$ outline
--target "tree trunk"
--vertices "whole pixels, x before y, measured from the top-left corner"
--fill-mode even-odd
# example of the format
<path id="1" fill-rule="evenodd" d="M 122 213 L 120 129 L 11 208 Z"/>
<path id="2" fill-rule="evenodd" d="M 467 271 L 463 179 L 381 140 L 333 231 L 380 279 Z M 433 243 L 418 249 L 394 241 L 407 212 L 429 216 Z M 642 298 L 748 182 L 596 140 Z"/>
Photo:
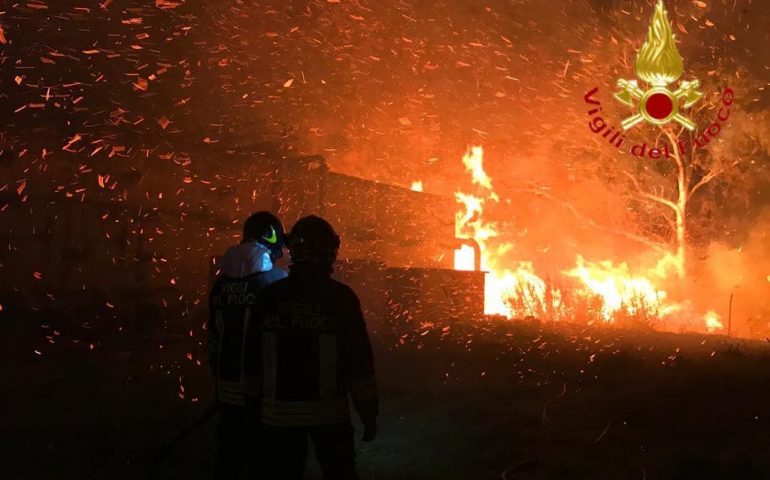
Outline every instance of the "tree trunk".
<path id="1" fill-rule="evenodd" d="M 668 139 L 673 150 L 673 155 L 676 162 L 677 170 L 677 195 L 675 213 L 675 222 L 676 230 L 675 234 L 676 242 L 676 267 L 679 278 L 684 278 L 686 271 L 686 226 L 687 204 L 689 192 L 688 187 L 689 182 L 688 173 L 689 170 L 684 158 L 684 153 L 677 146 L 678 135 L 674 136 L 671 132 L 665 132 Z"/>
<path id="2" fill-rule="evenodd" d="M 686 193 L 680 193 L 677 204 L 678 208 L 676 212 L 676 247 L 677 269 L 677 273 L 680 278 L 684 277 L 686 273 L 686 200 Z"/>

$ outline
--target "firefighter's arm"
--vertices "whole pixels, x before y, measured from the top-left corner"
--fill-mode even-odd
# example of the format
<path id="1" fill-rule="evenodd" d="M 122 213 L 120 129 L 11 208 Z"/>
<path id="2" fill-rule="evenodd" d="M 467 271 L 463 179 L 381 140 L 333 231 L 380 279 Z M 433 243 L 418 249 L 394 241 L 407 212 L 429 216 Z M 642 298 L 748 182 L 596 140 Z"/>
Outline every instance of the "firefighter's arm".
<path id="1" fill-rule="evenodd" d="M 364 426 L 364 435 L 363 440 L 368 441 L 375 438 L 377 430 L 376 419 L 379 407 L 374 363 L 370 340 L 358 297 L 351 291 L 351 308 L 348 316 L 347 333 L 348 358 L 349 390 L 355 408 Z"/>

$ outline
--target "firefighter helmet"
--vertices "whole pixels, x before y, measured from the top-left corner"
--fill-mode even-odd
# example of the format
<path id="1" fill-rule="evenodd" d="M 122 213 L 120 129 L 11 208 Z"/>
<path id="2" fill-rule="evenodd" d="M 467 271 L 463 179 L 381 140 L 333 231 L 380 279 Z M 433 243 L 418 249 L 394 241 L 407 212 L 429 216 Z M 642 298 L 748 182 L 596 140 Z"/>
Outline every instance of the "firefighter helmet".
<path id="1" fill-rule="evenodd" d="M 325 220 L 319 217 L 311 215 L 298 220 L 289 233 L 287 240 L 287 244 L 293 263 L 306 262 L 332 265 L 336 259 L 340 243 L 340 238 L 329 223 Z"/>
<path id="2" fill-rule="evenodd" d="M 259 211 L 248 217 L 243 226 L 243 242 L 252 241 L 256 241 L 269 249 L 272 260 L 276 260 L 282 256 L 285 243 L 285 233 L 281 221 L 274 215 L 267 211 Z"/>

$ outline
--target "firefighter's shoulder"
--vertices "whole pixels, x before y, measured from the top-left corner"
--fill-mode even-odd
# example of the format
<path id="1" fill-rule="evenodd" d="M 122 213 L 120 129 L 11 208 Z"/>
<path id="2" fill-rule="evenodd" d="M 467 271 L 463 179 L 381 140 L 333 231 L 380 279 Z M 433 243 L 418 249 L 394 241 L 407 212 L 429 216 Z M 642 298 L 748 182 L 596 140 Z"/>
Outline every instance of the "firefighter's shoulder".
<path id="1" fill-rule="evenodd" d="M 360 303 L 357 295 L 353 289 L 348 285 L 344 283 L 334 279 L 330 279 L 330 293 L 334 296 L 335 300 L 344 301 L 348 302 L 352 304 L 356 304 Z"/>
<path id="2" fill-rule="evenodd" d="M 251 287 L 260 290 L 268 287 L 279 281 L 283 280 L 287 277 L 287 273 L 284 270 L 274 266 L 272 269 L 266 271 L 254 273 L 248 277 Z"/>
<path id="3" fill-rule="evenodd" d="M 213 281 L 211 285 L 210 292 L 209 290 L 210 295 L 218 293 L 221 289 L 224 277 L 222 275 L 218 275 Z"/>
<path id="4" fill-rule="evenodd" d="M 265 278 L 269 285 L 270 284 L 274 283 L 280 280 L 286 279 L 288 277 L 288 273 L 284 270 L 278 267 L 273 266 L 273 268 L 265 272 Z"/>
<path id="5" fill-rule="evenodd" d="M 282 277 L 268 284 L 261 289 L 260 295 L 263 297 L 274 297 L 277 295 L 279 296 L 287 292 L 290 287 L 290 279 L 287 277 Z"/>

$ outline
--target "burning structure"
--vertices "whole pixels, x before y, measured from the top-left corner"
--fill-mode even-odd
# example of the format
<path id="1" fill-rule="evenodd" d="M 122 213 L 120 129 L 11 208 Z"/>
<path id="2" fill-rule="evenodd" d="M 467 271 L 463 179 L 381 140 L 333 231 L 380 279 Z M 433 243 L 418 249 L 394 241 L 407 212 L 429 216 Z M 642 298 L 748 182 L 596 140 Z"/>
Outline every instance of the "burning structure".
<path id="1" fill-rule="evenodd" d="M 6 307 L 29 306 L 73 314 L 97 302 L 119 312 L 130 330 L 152 318 L 156 329 L 166 326 L 171 314 L 162 312 L 171 303 L 182 305 L 206 289 L 206 283 L 198 283 L 201 273 L 213 269 L 213 263 L 206 267 L 208 257 L 239 237 L 242 220 L 248 213 L 265 208 L 278 213 L 288 226 L 303 215 L 321 214 L 335 225 L 344 240 L 336 273 L 360 289 L 365 308 L 377 319 L 384 316 L 423 321 L 429 318 L 477 318 L 483 314 L 484 273 L 479 270 L 479 248 L 473 239 L 458 239 L 455 235 L 455 200 L 331 172 L 322 156 L 279 159 L 232 152 L 218 152 L 236 180 L 223 188 L 209 188 L 210 181 L 184 179 L 200 202 L 191 216 L 184 202 L 165 201 L 161 192 L 156 197 L 129 195 L 127 190 L 117 191 L 115 185 L 141 186 L 150 191 L 163 191 L 164 176 L 157 168 L 130 170 L 117 175 L 98 176 L 100 185 L 110 199 L 77 198 L 78 191 L 63 193 L 71 199 L 66 222 L 58 221 L 62 213 L 46 211 L 45 204 L 55 201 L 28 202 L 7 190 L 3 198 L 17 205 L 7 216 L 14 223 L 22 205 L 40 213 L 27 231 L 10 233 L 17 241 L 48 253 L 39 260 L 50 267 L 34 274 L 32 289 L 10 289 L 4 292 Z M 454 270 L 453 251 L 464 246 L 471 249 L 469 271 Z M 5 269 L 21 273 L 31 260 L 27 255 L 10 255 L 3 257 Z M 206 233 L 195 241 L 200 247 L 192 249 L 183 233 L 192 228 Z M 172 256 L 177 267 L 169 278 L 158 274 Z M 89 247 L 100 242 L 111 257 L 111 265 Z M 32 298 L 38 294 L 48 301 L 36 304 Z M 114 272 L 104 279 L 105 270 Z M 223 168 L 218 175 L 229 175 Z"/>
<path id="2" fill-rule="evenodd" d="M 321 215 L 334 225 L 344 240 L 336 270 L 339 277 L 352 284 L 361 294 L 364 307 L 375 318 L 387 317 L 423 321 L 433 318 L 477 318 L 484 314 L 484 272 L 480 271 L 480 251 L 474 238 L 456 238 L 454 218 L 456 208 L 453 199 L 331 172 L 324 158 L 319 155 L 278 161 L 244 159 L 244 165 L 249 165 L 246 177 L 250 180 L 231 193 L 238 198 L 247 198 L 246 203 L 251 210 L 266 209 L 276 212 L 290 225 L 298 218 L 311 214 Z M 470 248 L 471 254 L 469 271 L 454 269 L 453 252 L 461 247 Z"/>
<path id="3" fill-rule="evenodd" d="M 340 274 L 358 276 L 361 285 L 402 276 L 406 285 L 423 282 L 409 275 L 435 275 L 424 288 L 473 317 L 480 313 L 479 301 L 464 302 L 466 285 L 477 299 L 481 274 L 462 271 L 486 270 L 484 312 L 507 316 L 600 322 L 644 312 L 667 328 L 725 331 L 731 313 L 741 335 L 767 330 L 767 125 L 766 52 L 755 52 L 767 33 L 747 25 L 748 18 L 766 18 L 769 10 L 755 3 L 690 2 L 668 7 L 668 18 L 689 77 L 701 79 L 704 94 L 692 119 L 704 127 L 718 118 L 727 87 L 735 91 L 729 118 L 706 148 L 689 148 L 682 170 L 655 141 L 659 128 L 641 124 L 622 141 L 627 148 L 648 139 L 649 159 L 608 148 L 609 128 L 599 130 L 598 119 L 622 118 L 621 106 L 607 98 L 600 113 L 587 117 L 584 95 L 597 87 L 596 101 L 629 74 L 650 25 L 650 5 L 575 0 L 554 4 L 537 1 L 416 5 L 381 2 L 317 2 L 306 5 L 267 2 L 200 5 L 181 1 L 105 3 L 99 9 L 44 1 L 14 5 L 0 14 L 0 61 L 10 74 L 1 79 L 5 125 L 0 136 L 0 216 L 11 227 L 0 232 L 3 275 L 20 280 L 2 285 L 4 307 L 62 308 L 88 303 L 102 305 L 105 316 L 164 317 L 169 304 L 192 316 L 205 302 L 205 259 L 233 240 L 239 220 L 255 207 L 276 207 L 290 224 L 297 215 L 315 210 L 330 217 L 346 237 Z M 400 315 L 442 301 L 389 301 L 377 307 Z M 662 139 L 666 145 L 704 145 L 698 136 Z M 39 31 L 42 16 L 56 25 Z M 462 285 L 454 293 L 438 285 Z M 750 332 L 748 318 L 762 327 Z"/>
<path id="4" fill-rule="evenodd" d="M 139 464 L 133 456 L 165 427 L 170 432 L 207 399 L 205 334 L 210 258 L 239 240 L 241 222 L 257 209 L 275 210 L 288 226 L 305 213 L 321 214 L 341 232 L 343 245 L 336 274 L 354 286 L 362 299 L 379 349 L 388 410 L 408 420 L 382 430 L 389 439 L 378 461 L 377 478 L 490 478 L 511 473 L 512 454 L 521 446 L 550 469 L 566 459 L 595 460 L 591 474 L 554 470 L 542 478 L 674 477 L 700 476 L 767 478 L 770 466 L 751 472 L 766 437 L 764 362 L 759 356 L 726 350 L 723 334 L 760 338 L 751 347 L 764 356 L 770 329 L 770 48 L 770 2 L 751 0 L 459 0 L 433 2 L 356 0 L 194 2 L 190 0 L 102 0 L 95 2 L 28 0 L 0 5 L 0 340 L 0 356 L 18 360 L 6 377 L 14 413 L 7 430 L 19 448 L 11 453 L 26 464 L 2 470 L 9 477 L 102 477 Z M 643 51 L 676 59 L 673 71 L 688 83 L 663 85 L 656 64 L 635 72 L 635 60 Z M 718 335 L 637 335 L 612 326 Z M 202 446 L 190 449 L 189 479 L 201 474 Z M 477 437 L 491 440 L 475 464 L 467 461 Z M 471 412 L 433 430 L 451 412 Z M 416 439 L 407 453 L 402 438 Z"/>

